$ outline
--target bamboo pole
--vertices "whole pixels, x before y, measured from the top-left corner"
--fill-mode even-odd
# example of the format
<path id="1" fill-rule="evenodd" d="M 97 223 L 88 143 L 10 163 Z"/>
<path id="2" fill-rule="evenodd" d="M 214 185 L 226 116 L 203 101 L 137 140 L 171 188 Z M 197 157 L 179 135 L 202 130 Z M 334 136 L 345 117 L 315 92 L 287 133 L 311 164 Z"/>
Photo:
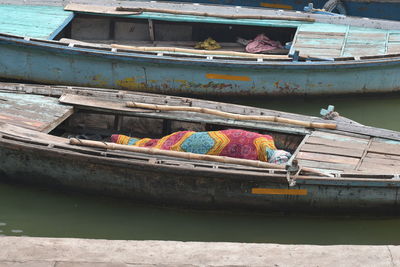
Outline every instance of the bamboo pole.
<path id="1" fill-rule="evenodd" d="M 104 142 L 88 140 L 82 140 L 75 138 L 71 138 L 69 141 L 71 145 L 76 145 L 90 147 L 103 148 L 101 149 L 119 150 L 133 152 L 146 154 L 167 156 L 186 159 L 191 160 L 201 160 L 221 163 L 230 164 L 234 164 L 253 167 L 270 169 L 274 169 L 285 170 L 287 166 L 283 165 L 276 164 L 255 160 L 241 159 L 222 156 L 209 155 L 197 154 L 188 152 L 172 151 L 159 149 L 117 144 L 108 142 Z M 307 172 L 321 176 L 332 177 L 332 175 L 327 174 L 315 169 L 311 168 L 307 168 L 301 167 L 301 170 Z"/>
<path id="2" fill-rule="evenodd" d="M 228 118 L 236 120 L 248 120 L 263 121 L 283 123 L 311 128 L 336 129 L 336 124 L 332 123 L 320 123 L 290 119 L 276 116 L 267 116 L 247 115 L 237 114 L 226 112 L 221 111 L 213 109 L 197 107 L 181 106 L 171 106 L 159 105 L 143 103 L 131 102 L 127 102 L 126 105 L 127 107 L 148 109 L 166 111 L 181 111 L 202 113 L 207 114 Z"/>
<path id="3" fill-rule="evenodd" d="M 285 170 L 285 165 L 281 165 L 270 163 L 254 160 L 241 159 L 222 156 L 208 155 L 198 154 L 187 152 L 173 151 L 142 147 L 126 145 L 117 144 L 108 142 L 104 142 L 88 140 L 82 140 L 75 138 L 70 138 L 70 144 L 75 145 L 85 146 L 92 147 L 115 150 L 120 150 L 141 153 L 153 155 L 160 155 L 193 160 L 202 160 L 222 163 L 243 165 L 248 166 L 262 168 L 276 169 L 280 169 Z"/>
<path id="4" fill-rule="evenodd" d="M 279 15 L 274 16 L 252 15 L 234 15 L 221 14 L 202 12 L 192 11 L 174 10 L 170 9 L 150 8 L 138 8 L 120 7 L 116 7 L 115 10 L 118 11 L 134 12 L 139 13 L 145 12 L 164 13 L 179 15 L 187 15 L 198 16 L 213 17 L 229 19 L 247 19 L 270 20 L 277 20 L 298 21 L 315 22 L 315 19 L 308 17 L 283 16 L 277 16 Z"/>
<path id="5" fill-rule="evenodd" d="M 196 54 L 204 55 L 208 55 L 219 56 L 217 55 L 232 56 L 250 58 L 274 59 L 289 59 L 288 55 L 269 55 L 259 54 L 240 52 L 230 51 L 208 50 L 188 49 L 184 48 L 168 47 L 160 47 L 138 46 L 132 46 L 115 44 L 111 44 L 112 48 L 132 50 L 136 51 L 153 52 L 176 52 Z"/>

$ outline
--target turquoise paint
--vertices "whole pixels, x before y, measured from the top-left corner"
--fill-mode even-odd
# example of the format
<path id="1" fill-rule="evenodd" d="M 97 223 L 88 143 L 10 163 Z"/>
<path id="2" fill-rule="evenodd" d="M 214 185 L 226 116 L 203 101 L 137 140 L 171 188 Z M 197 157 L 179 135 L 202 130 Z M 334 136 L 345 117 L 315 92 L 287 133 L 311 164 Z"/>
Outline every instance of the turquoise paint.
<path id="1" fill-rule="evenodd" d="M 354 16 L 383 19 L 396 20 L 400 20 L 400 4 L 396 1 L 359 1 L 343 0 L 342 2 L 346 11 L 348 16 Z M 180 0 L 183 2 L 190 2 L 203 3 L 241 6 L 262 7 L 262 3 L 284 5 L 289 9 L 304 11 L 304 7 L 308 6 L 311 1 L 313 3 L 314 8 L 321 9 L 328 0 L 316 0 L 310 1 L 306 0 L 232 0 Z M 335 8 L 334 12 L 339 12 Z"/>
<path id="2" fill-rule="evenodd" d="M 258 62 L 254 61 L 216 60 L 180 58 L 132 53 L 118 53 L 80 48 L 74 48 L 32 41 L 18 40 L 0 36 L 0 48 L 4 53 L 0 53 L 0 77 L 4 78 L 28 80 L 43 83 L 76 85 L 147 91 L 163 93 L 189 93 L 201 95 L 274 95 L 335 94 L 377 92 L 388 92 L 400 90 L 400 78 L 397 74 L 400 70 L 400 60 L 396 59 L 386 58 L 361 62 L 354 61 L 344 62 Z M 249 77 L 251 81 L 244 81 L 213 79 L 206 79 L 206 73 Z"/>
<path id="3" fill-rule="evenodd" d="M 61 29 L 60 27 L 64 26 L 72 20 L 73 13 L 68 11 L 64 11 L 63 7 L 49 6 L 36 6 L 14 5 L 0 5 L 0 32 L 28 37 L 46 39 L 52 39 Z"/>
<path id="4" fill-rule="evenodd" d="M 164 21 L 183 22 L 209 23 L 224 24 L 246 25 L 257 26 L 283 27 L 296 27 L 300 25 L 312 23 L 314 22 L 299 21 L 277 20 L 269 20 L 247 19 L 226 19 L 222 18 L 201 16 L 181 15 L 170 14 L 162 13 L 148 12 L 144 12 L 139 15 L 128 15 L 100 14 L 102 15 L 107 16 L 128 18 L 145 19 L 160 20 Z M 97 15 L 101 15 L 99 14 L 90 12 L 74 12 L 77 13 Z"/>

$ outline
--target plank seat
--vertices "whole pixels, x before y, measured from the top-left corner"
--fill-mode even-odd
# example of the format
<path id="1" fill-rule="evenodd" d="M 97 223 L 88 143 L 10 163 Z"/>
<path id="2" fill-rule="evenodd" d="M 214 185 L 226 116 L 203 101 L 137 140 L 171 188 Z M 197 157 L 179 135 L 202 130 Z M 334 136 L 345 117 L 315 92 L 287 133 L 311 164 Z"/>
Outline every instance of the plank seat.
<path id="1" fill-rule="evenodd" d="M 400 143 L 396 142 L 381 140 L 374 138 L 370 139 L 361 137 L 347 136 L 338 134 L 328 133 L 320 131 L 314 131 L 301 146 L 296 156 L 296 158 L 301 166 L 344 172 L 361 172 L 376 173 L 380 172 L 389 173 L 400 173 Z"/>

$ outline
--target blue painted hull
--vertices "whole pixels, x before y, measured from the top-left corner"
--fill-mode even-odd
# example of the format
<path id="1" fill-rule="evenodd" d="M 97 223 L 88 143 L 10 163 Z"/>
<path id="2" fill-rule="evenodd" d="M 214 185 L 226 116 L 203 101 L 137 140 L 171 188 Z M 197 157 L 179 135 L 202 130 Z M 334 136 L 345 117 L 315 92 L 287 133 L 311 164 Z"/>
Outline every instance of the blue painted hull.
<path id="1" fill-rule="evenodd" d="M 309 95 L 384 92 L 400 91 L 400 58 L 382 58 L 369 60 L 332 62 L 328 61 L 308 62 L 285 62 L 273 61 L 267 62 L 228 60 L 213 60 L 151 55 L 138 53 L 116 52 L 86 48 L 69 47 L 55 42 L 47 42 L 31 41 L 15 38 L 0 36 L 0 78 L 7 79 L 17 79 L 49 84 L 57 84 L 111 88 L 173 94 L 221 95 Z"/>
<path id="2" fill-rule="evenodd" d="M 390 2 L 383 2 L 367 1 L 363 2 L 359 1 L 350 1 L 342 0 L 347 15 L 392 20 L 400 20 L 400 3 Z M 197 1 L 189 0 L 179 0 L 182 2 L 191 2 L 213 4 L 258 7 L 265 7 L 282 9 L 303 11 L 305 6 L 312 2 L 315 8 L 321 9 L 328 0 L 316 0 L 312 1 L 300 0 L 239 0 L 195 0 Z M 335 9 L 334 12 L 338 12 Z"/>

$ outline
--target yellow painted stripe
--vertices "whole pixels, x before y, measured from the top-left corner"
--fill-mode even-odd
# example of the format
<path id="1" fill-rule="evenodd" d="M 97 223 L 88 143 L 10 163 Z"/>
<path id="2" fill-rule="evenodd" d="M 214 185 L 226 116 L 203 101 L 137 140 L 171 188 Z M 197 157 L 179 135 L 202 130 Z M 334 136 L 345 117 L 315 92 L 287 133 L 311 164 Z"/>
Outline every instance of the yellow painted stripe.
<path id="1" fill-rule="evenodd" d="M 206 78 L 211 79 L 222 79 L 227 80 L 244 81 L 251 81 L 250 77 L 246 76 L 236 76 L 232 75 L 214 74 L 206 74 Z"/>
<path id="2" fill-rule="evenodd" d="M 306 189 L 281 189 L 263 188 L 252 188 L 252 194 L 261 194 L 280 195 L 307 195 L 307 193 L 308 193 Z"/>
<path id="3" fill-rule="evenodd" d="M 270 8 L 276 8 L 280 9 L 278 8 L 285 9 L 293 9 L 293 7 L 289 5 L 278 4 L 268 3 L 261 2 L 260 5 L 260 6 Z"/>

